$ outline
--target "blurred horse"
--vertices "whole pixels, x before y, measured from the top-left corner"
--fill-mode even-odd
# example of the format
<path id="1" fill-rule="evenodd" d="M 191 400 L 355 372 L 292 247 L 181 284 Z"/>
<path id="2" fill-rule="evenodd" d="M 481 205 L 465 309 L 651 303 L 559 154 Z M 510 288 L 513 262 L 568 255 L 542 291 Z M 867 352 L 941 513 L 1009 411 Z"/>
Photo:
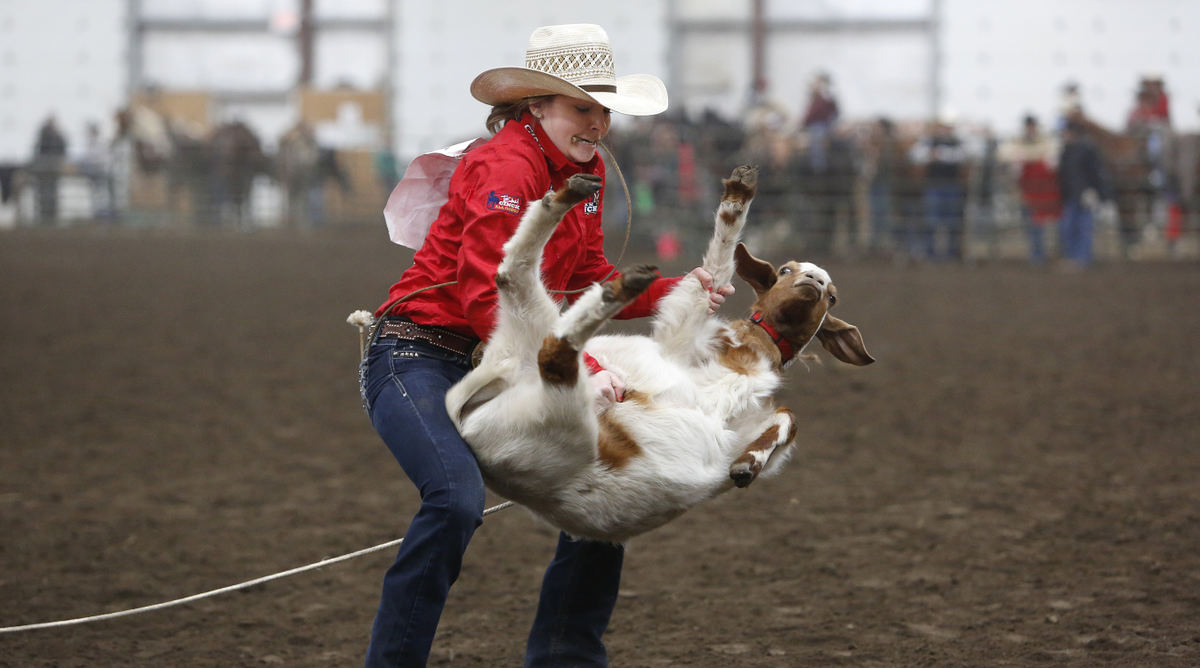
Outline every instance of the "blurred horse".
<path id="1" fill-rule="evenodd" d="M 167 118 L 152 108 L 139 104 L 117 111 L 118 136 L 127 137 L 132 143 L 136 167 L 142 175 L 163 175 L 166 180 L 167 209 L 174 213 L 189 213 L 191 223 L 197 225 L 231 225 L 240 228 L 248 226 L 250 194 L 255 176 L 272 173 L 271 162 L 264 152 L 257 136 L 244 122 L 237 120 L 221 123 L 208 132 L 194 124 Z"/>
<path id="2" fill-rule="evenodd" d="M 1119 220 L 1119 238 L 1122 254 L 1127 255 L 1140 238 L 1142 230 L 1151 223 L 1155 205 L 1177 175 L 1175 166 L 1167 158 L 1174 142 L 1172 133 L 1165 127 L 1154 131 L 1116 132 L 1105 127 L 1080 111 L 1072 117 L 1082 125 L 1085 133 L 1095 144 L 1104 162 Z"/>

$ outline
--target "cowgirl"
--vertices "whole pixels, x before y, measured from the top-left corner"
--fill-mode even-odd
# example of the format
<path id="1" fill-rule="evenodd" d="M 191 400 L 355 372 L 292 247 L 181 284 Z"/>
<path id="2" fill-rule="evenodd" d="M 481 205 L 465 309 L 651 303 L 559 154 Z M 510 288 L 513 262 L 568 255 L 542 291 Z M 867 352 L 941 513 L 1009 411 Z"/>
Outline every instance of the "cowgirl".
<path id="1" fill-rule="evenodd" d="M 465 155 L 451 178 L 448 198 L 412 262 L 378 311 L 362 374 L 363 399 L 374 426 L 423 499 L 384 582 L 366 661 L 368 666 L 424 666 L 449 589 L 457 577 L 470 538 L 482 519 L 486 491 L 474 456 L 449 419 L 444 404 L 446 391 L 470 369 L 472 351 L 493 329 L 497 297 L 494 279 L 505 241 L 512 235 L 526 206 L 579 172 L 605 177 L 605 165 L 595 149 L 610 127 L 611 111 L 638 116 L 659 114 L 668 108 L 665 87 L 657 77 L 641 74 L 616 78 L 607 34 L 597 25 L 553 25 L 534 30 L 527 47 L 525 67 L 503 67 L 482 72 L 470 85 L 473 97 L 493 107 L 486 124 L 493 137 Z M 607 664 L 602 638 L 616 601 L 623 556 L 622 545 L 576 540 L 561 534 L 555 556 L 544 577 L 537 613 L 527 642 L 525 666 L 602 666 Z M 609 278 L 613 268 L 603 254 L 601 193 L 568 212 L 544 250 L 543 279 L 548 289 L 569 292 Z M 617 317 L 650 316 L 657 301 L 682 277 L 661 278 Z M 622 380 L 588 359 L 598 401 L 621 401 L 625 389 Z M 712 277 L 700 267 L 690 272 L 712 291 L 710 310 L 715 311 L 733 291 L 732 285 L 712 290 Z"/>

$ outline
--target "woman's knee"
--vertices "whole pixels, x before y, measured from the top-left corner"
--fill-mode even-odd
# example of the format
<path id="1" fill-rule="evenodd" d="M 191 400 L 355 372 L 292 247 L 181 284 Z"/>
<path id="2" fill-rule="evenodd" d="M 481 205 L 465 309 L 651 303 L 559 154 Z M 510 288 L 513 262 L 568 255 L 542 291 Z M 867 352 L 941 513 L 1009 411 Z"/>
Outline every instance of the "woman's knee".
<path id="1" fill-rule="evenodd" d="M 421 512 L 437 518 L 447 529 L 471 533 L 482 523 L 485 497 L 481 486 L 479 490 L 458 488 L 428 491 L 423 495 Z"/>

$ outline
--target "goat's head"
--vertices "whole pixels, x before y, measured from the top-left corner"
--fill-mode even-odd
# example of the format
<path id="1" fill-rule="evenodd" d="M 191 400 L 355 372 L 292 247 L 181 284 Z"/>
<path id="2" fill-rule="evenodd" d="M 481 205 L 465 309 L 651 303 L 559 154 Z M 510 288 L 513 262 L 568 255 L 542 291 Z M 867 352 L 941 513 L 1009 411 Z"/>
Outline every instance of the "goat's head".
<path id="1" fill-rule="evenodd" d="M 755 290 L 756 298 L 753 310 L 762 314 L 763 320 L 797 349 L 803 348 L 815 335 L 826 350 L 843 362 L 860 366 L 876 361 L 867 351 L 858 328 L 831 315 L 828 310 L 837 302 L 837 292 L 827 271 L 812 263 L 791 261 L 785 263 L 777 269 L 770 263 L 754 257 L 740 242 L 735 249 L 737 274 Z"/>

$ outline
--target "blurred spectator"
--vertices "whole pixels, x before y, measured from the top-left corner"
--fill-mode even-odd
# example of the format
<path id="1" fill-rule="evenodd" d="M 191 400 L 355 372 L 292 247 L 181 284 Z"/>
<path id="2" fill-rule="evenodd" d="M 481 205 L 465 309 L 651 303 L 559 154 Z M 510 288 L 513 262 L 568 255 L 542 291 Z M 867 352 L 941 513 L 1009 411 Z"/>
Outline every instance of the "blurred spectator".
<path id="1" fill-rule="evenodd" d="M 280 138 L 278 153 L 279 178 L 285 189 L 287 196 L 285 220 L 288 226 L 310 228 L 319 227 L 325 223 L 325 188 L 331 179 L 343 193 L 349 193 L 351 189 L 348 176 L 342 168 L 335 150 L 321 147 L 311 126 L 303 121 L 299 121 Z M 397 174 L 387 187 L 389 191 L 400 180 Z M 388 178 L 381 172 L 377 172 L 381 179 Z"/>
<path id="2" fill-rule="evenodd" d="M 320 149 L 313 130 L 309 124 L 302 120 L 294 125 L 280 138 L 278 148 L 278 177 L 286 192 L 285 224 L 290 227 L 312 227 L 320 220 L 323 201 L 320 193 L 315 192 L 319 187 L 317 172 L 320 158 Z"/>
<path id="3" fill-rule="evenodd" d="M 794 239 L 796 231 L 802 230 L 802 185 L 807 171 L 796 148 L 794 134 L 780 132 L 773 132 L 762 136 L 761 152 L 754 154 L 747 153 L 741 162 L 758 165 L 760 169 L 754 206 L 757 223 L 749 235 L 760 248 L 776 247 Z"/>
<path id="4" fill-rule="evenodd" d="M 852 137 L 835 129 L 826 138 L 823 150 L 825 167 L 821 169 L 813 168 L 811 161 L 812 145 L 807 146 L 809 161 L 802 162 L 807 173 L 801 178 L 800 185 L 805 194 L 806 210 L 802 218 L 804 225 L 805 241 L 809 252 L 819 256 L 833 253 L 838 222 L 851 219 L 854 208 L 854 190 L 858 177 L 858 147 Z"/>
<path id="5" fill-rule="evenodd" d="M 980 131 L 980 154 L 973 184 L 974 229 L 973 236 L 985 243 L 988 258 L 995 258 L 998 244 L 997 195 L 999 163 L 998 142 L 990 126 L 985 126 Z"/>
<path id="6" fill-rule="evenodd" d="M 1171 139 L 1170 130 L 1169 104 L 1161 77 L 1147 76 L 1140 81 L 1133 108 L 1127 116 L 1126 131 L 1139 142 L 1141 149 L 1140 159 L 1148 171 L 1143 186 L 1148 197 L 1155 198 L 1168 188 L 1167 156 Z"/>
<path id="7" fill-rule="evenodd" d="M 1059 118 L 1056 126 L 1056 130 L 1061 132 L 1070 118 L 1084 115 L 1082 103 L 1082 99 L 1078 84 L 1073 81 L 1068 81 L 1063 86 L 1060 93 L 1059 110 Z"/>
<path id="8" fill-rule="evenodd" d="M 810 83 L 807 107 L 801 122 L 801 128 L 807 135 L 807 140 L 809 163 L 814 172 L 821 173 L 828 167 L 828 144 L 840 114 L 838 103 L 832 89 L 831 76 L 825 72 L 819 72 Z"/>
<path id="9" fill-rule="evenodd" d="M 913 162 L 923 167 L 923 200 L 924 222 L 921 252 L 929 259 L 947 258 L 958 260 L 963 259 L 963 241 L 965 205 L 965 185 L 968 172 L 966 152 L 957 134 L 951 117 L 945 116 L 933 122 L 924 137 L 919 140 L 910 152 Z M 939 237 L 944 237 L 944 241 L 939 245 Z"/>
<path id="10" fill-rule="evenodd" d="M 385 202 L 387 197 L 399 182 L 402 177 L 396 155 L 389 144 L 385 142 L 373 153 L 372 160 L 375 175 L 380 188 L 384 194 Z"/>
<path id="11" fill-rule="evenodd" d="M 1149 75 L 1144 77 L 1140 83 L 1141 90 L 1145 91 L 1150 101 L 1150 114 L 1152 119 L 1167 126 L 1171 125 L 1169 100 L 1162 77 L 1158 75 Z"/>
<path id="12" fill-rule="evenodd" d="M 51 113 L 40 126 L 34 149 L 34 158 L 31 168 L 36 184 L 37 219 L 43 224 L 50 224 L 58 220 L 58 185 L 68 145 L 58 127 L 56 117 Z"/>
<path id="13" fill-rule="evenodd" d="M 343 167 L 336 150 L 331 148 L 320 147 L 317 168 L 317 183 L 312 190 L 314 197 L 309 199 L 312 203 L 314 223 L 318 226 L 325 224 L 324 204 L 325 187 L 328 182 L 332 182 L 343 196 L 349 196 L 353 191 L 349 176 Z"/>
<path id="14" fill-rule="evenodd" d="M 132 114 L 126 109 L 120 109 L 113 115 L 116 122 L 116 133 L 110 145 L 110 173 L 112 188 L 111 208 L 114 218 L 129 210 L 132 185 L 138 158 L 137 140 L 133 133 Z"/>
<path id="15" fill-rule="evenodd" d="M 1031 114 L 1024 116 L 1022 134 L 1001 148 L 1001 160 L 1015 175 L 1020 197 L 1020 208 L 1023 222 L 1028 233 L 1030 260 L 1035 264 L 1042 264 L 1046 259 L 1043 229 L 1058 220 L 1061 214 L 1061 207 L 1056 169 L 1056 146 L 1052 138 L 1042 132 L 1037 118 Z"/>
<path id="16" fill-rule="evenodd" d="M 1093 255 L 1094 212 L 1102 202 L 1110 198 L 1109 188 L 1099 151 L 1088 137 L 1079 121 L 1073 120 L 1067 123 L 1063 135 L 1064 142 L 1058 164 L 1058 173 L 1063 209 L 1059 224 L 1061 253 L 1065 269 L 1083 269 L 1090 265 Z"/>
<path id="17" fill-rule="evenodd" d="M 699 185 L 717 191 L 717 186 L 708 184 L 720 184 L 717 179 L 726 177 L 736 161 L 736 154 L 740 150 L 745 139 L 744 127 L 726 119 L 714 109 L 708 107 L 702 114 L 695 137 L 697 157 L 705 171 L 699 179 Z"/>
<path id="18" fill-rule="evenodd" d="M 202 222 L 229 222 L 238 228 L 246 228 L 250 223 L 250 200 L 254 180 L 258 175 L 269 171 L 268 161 L 257 136 L 246 122 L 235 119 L 219 124 L 212 132 L 207 143 L 210 150 L 209 162 L 212 173 L 213 201 L 218 215 L 215 221 L 202 220 Z"/>
<path id="19" fill-rule="evenodd" d="M 896 189 L 903 170 L 904 152 L 898 138 L 895 125 L 889 118 L 880 117 L 872 126 L 867 136 L 864 151 L 864 175 L 868 182 L 868 202 L 870 229 L 868 247 L 871 254 L 882 254 L 892 250 L 894 236 L 893 220 L 896 210 Z"/>
<path id="20" fill-rule="evenodd" d="M 112 154 L 110 145 L 102 138 L 99 125 L 95 122 L 89 122 L 86 127 L 84 149 L 79 162 L 80 173 L 88 179 L 92 212 L 94 218 L 101 221 L 112 222 L 114 215 L 113 205 L 115 197 L 112 173 Z"/>
<path id="21" fill-rule="evenodd" d="M 1155 99 L 1150 91 L 1143 88 L 1136 93 L 1134 108 L 1127 114 L 1126 129 L 1132 132 L 1136 132 L 1155 124 L 1161 122 Z"/>
<path id="22" fill-rule="evenodd" d="M 683 136 L 684 126 L 679 119 L 666 117 L 653 120 L 647 127 L 648 135 L 632 147 L 634 182 L 633 189 L 634 209 L 641 219 L 651 223 L 653 227 L 643 231 L 652 236 L 656 245 L 663 249 L 674 249 L 681 244 L 683 253 L 698 254 L 706 242 L 705 233 L 710 223 L 698 214 L 697 167 L 694 148 Z"/>

